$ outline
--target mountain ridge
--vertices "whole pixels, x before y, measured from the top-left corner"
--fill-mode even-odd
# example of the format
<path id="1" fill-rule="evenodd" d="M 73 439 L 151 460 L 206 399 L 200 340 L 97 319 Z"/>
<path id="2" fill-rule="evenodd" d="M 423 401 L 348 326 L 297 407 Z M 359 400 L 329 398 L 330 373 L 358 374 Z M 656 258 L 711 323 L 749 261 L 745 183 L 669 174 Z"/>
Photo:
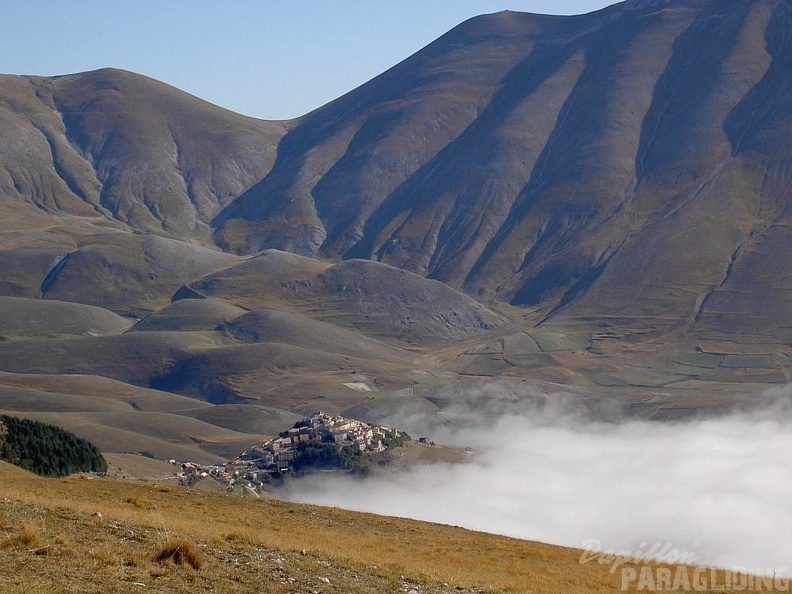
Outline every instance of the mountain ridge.
<path id="1" fill-rule="evenodd" d="M 184 239 L 207 234 L 205 229 L 215 212 L 265 174 L 273 159 L 277 142 L 286 125 L 244 117 L 194 97 L 158 81 L 123 70 L 107 68 L 86 73 L 48 77 L 2 75 L 0 103 L 8 126 L 4 138 L 2 189 L 4 194 L 25 198 L 44 211 L 63 211 L 82 216 L 100 214 L 136 229 Z M 34 166 L 40 172 L 50 168 L 37 186 Z"/>

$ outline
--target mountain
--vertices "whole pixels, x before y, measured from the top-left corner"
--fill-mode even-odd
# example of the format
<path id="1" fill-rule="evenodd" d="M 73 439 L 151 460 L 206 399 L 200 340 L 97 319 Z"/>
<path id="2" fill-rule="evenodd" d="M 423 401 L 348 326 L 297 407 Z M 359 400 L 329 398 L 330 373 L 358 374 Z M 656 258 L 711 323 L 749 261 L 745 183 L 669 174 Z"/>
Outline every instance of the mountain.
<path id="1" fill-rule="evenodd" d="M 778 345 L 792 338 L 784 319 L 790 302 L 788 159 L 790 137 L 790 49 L 787 43 L 792 7 L 787 0 L 628 1 L 586 16 L 554 17 L 506 12 L 471 19 L 375 80 L 299 120 L 284 138 L 272 172 L 222 211 L 216 220 L 218 245 L 242 254 L 271 246 L 310 255 L 374 259 L 443 281 L 474 296 L 539 309 L 542 317 L 611 320 L 615 314 L 629 325 L 691 329 L 695 336 L 750 335 Z"/>
<path id="2" fill-rule="evenodd" d="M 274 160 L 278 141 L 285 131 L 283 124 L 255 120 L 223 110 L 162 83 L 129 72 L 107 69 L 88 73 L 48 78 L 3 75 L 0 79 L 0 119 L 3 131 L 3 150 L 0 165 L 0 190 L 6 201 L 25 201 L 44 211 L 89 216 L 98 213 L 136 230 L 189 239 L 205 236 L 212 218 L 225 206 L 266 174 Z"/>
<path id="3" fill-rule="evenodd" d="M 133 314 L 163 305 L 177 287 L 201 270 L 211 269 L 232 258 L 217 252 L 211 240 L 211 221 L 219 211 L 265 175 L 271 166 L 286 125 L 239 116 L 146 77 L 118 70 L 108 69 L 89 73 L 49 78 L 4 75 L 0 77 L 0 251 L 4 265 L 0 270 L 0 294 L 5 296 L 56 299 L 109 307 L 118 313 Z"/>
<path id="4" fill-rule="evenodd" d="M 724 332 L 760 336 L 775 344 L 791 338 L 787 325 L 767 323 L 783 317 L 788 300 L 786 156 L 789 139 L 789 47 L 785 44 L 792 8 L 787 0 L 632 0 L 585 16 L 561 17 L 504 12 L 467 21 L 399 65 L 352 92 L 292 123 L 265 122 L 235 115 L 144 77 L 114 70 L 51 78 L 5 76 L 0 81 L 0 113 L 3 123 L 0 187 L 6 204 L 83 217 L 102 215 L 104 225 L 207 244 L 211 236 L 226 251 L 245 255 L 272 247 L 314 257 L 373 259 L 438 280 L 475 297 L 539 309 L 542 317 L 609 319 L 614 311 L 632 323 L 690 329 L 695 336 Z M 47 254 L 21 253 L 26 269 L 37 256 L 49 262 L 69 248 L 51 246 Z"/>
<path id="5" fill-rule="evenodd" d="M 792 378 L 792 274 L 789 178 L 792 130 L 791 0 L 630 0 L 590 14 L 568 17 L 503 12 L 471 19 L 369 83 L 293 122 L 268 122 L 237 115 L 143 76 L 113 69 L 56 77 L 0 76 L 0 411 L 60 422 L 107 450 L 212 460 L 270 434 L 275 419 L 325 410 L 366 419 L 443 417 L 472 385 L 487 399 L 549 398 L 555 391 L 573 395 L 593 416 L 673 417 L 731 403 Z M 43 377 L 74 378 L 83 381 L 78 387 L 42 388 Z M 170 403 L 165 411 L 140 404 L 142 396 Z"/>

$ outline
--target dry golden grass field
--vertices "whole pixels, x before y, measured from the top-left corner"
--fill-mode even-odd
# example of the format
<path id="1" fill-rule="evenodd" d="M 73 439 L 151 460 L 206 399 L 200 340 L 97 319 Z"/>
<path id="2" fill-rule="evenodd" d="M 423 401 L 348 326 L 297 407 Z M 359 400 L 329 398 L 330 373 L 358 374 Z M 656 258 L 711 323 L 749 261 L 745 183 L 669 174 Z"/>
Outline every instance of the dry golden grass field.
<path id="1" fill-rule="evenodd" d="M 272 499 L 253 499 L 218 493 L 194 491 L 169 485 L 83 477 L 46 480 L 0 462 L 0 593 L 208 592 L 255 593 L 410 593 L 433 594 L 456 592 L 609 593 L 621 591 L 620 573 L 611 574 L 609 565 L 579 564 L 580 551 L 421 522 L 290 503 Z"/>

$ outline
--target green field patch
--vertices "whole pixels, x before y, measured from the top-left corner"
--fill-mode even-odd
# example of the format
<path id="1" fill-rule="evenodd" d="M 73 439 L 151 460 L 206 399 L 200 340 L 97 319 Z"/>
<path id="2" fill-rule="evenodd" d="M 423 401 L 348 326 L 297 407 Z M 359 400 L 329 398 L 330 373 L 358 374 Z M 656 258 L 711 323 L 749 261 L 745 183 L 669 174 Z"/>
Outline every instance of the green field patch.
<path id="1" fill-rule="evenodd" d="M 723 356 L 705 353 L 696 353 L 694 354 L 688 354 L 678 355 L 674 357 L 674 361 L 679 364 L 685 366 L 708 369 L 717 369 L 725 358 Z"/>
<path id="2" fill-rule="evenodd" d="M 544 354 L 530 355 L 520 354 L 522 355 L 512 355 L 506 356 L 504 360 L 511 365 L 525 369 L 531 369 L 552 366 L 557 367 L 558 363 L 549 355 Z"/>
<path id="3" fill-rule="evenodd" d="M 543 351 L 548 352 L 585 350 L 590 347 L 591 343 L 589 335 L 583 334 L 540 333 L 533 333 L 533 337 Z"/>
<path id="4" fill-rule="evenodd" d="M 541 349 L 535 340 L 528 334 L 523 332 L 508 336 L 503 339 L 503 351 L 506 356 L 525 355 L 532 355 L 542 353 Z"/>
<path id="5" fill-rule="evenodd" d="M 730 355 L 725 358 L 721 365 L 722 367 L 733 368 L 775 369 L 776 366 L 768 355 Z"/>

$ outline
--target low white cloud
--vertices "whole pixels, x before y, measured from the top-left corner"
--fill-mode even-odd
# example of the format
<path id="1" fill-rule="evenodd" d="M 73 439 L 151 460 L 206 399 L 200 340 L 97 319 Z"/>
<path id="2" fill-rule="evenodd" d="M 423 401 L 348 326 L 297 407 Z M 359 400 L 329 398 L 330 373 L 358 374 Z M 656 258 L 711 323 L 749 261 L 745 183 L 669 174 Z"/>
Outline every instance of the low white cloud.
<path id="1" fill-rule="evenodd" d="M 482 415 L 490 420 L 484 427 L 470 425 L 475 416 L 458 410 L 454 414 L 467 420 L 464 429 L 429 427 L 439 433 L 431 438 L 476 448 L 469 464 L 433 464 L 364 479 L 324 474 L 294 480 L 283 494 L 292 500 L 450 524 L 483 531 L 580 548 L 588 541 L 597 540 L 608 550 L 646 551 L 656 543 L 695 555 L 697 563 L 727 567 L 737 566 L 775 570 L 792 566 L 792 426 L 788 389 L 774 394 L 777 403 L 760 411 L 738 412 L 716 418 L 672 423 L 629 421 L 614 424 L 583 420 L 574 399 L 560 399 L 562 406 L 537 406 L 537 399 L 517 412 L 501 406 L 498 416 Z"/>

